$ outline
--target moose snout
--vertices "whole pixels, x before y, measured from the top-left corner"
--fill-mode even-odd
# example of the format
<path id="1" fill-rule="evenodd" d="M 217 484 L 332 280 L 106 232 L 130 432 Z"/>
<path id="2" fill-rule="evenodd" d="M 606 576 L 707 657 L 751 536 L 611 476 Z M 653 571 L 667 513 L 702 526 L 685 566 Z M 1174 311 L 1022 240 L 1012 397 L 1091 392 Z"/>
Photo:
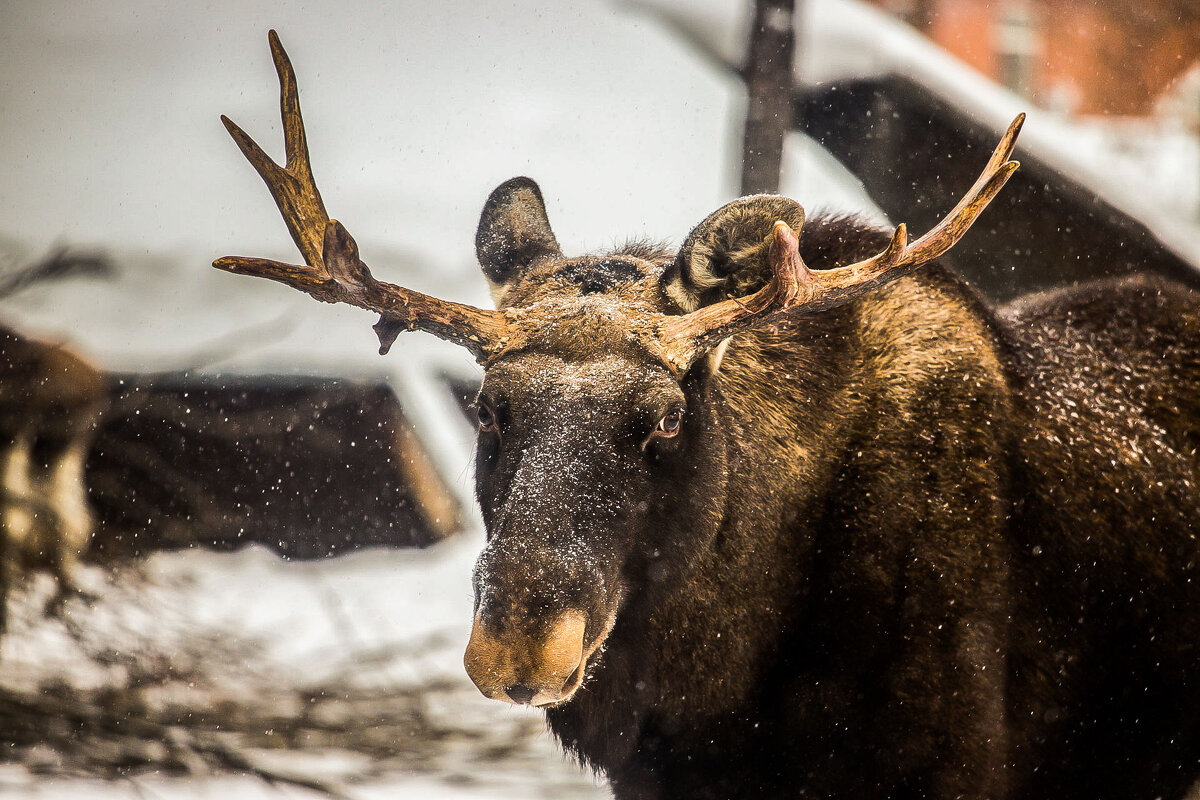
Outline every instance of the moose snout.
<path id="1" fill-rule="evenodd" d="M 538 625 L 535 619 L 514 621 L 497 625 L 484 620 L 482 613 L 476 615 L 464 658 L 467 674 L 485 696 L 505 702 L 541 706 L 551 705 L 568 700 L 581 683 L 583 675 L 586 616 L 582 611 L 568 610 L 561 613 L 548 625 Z"/>

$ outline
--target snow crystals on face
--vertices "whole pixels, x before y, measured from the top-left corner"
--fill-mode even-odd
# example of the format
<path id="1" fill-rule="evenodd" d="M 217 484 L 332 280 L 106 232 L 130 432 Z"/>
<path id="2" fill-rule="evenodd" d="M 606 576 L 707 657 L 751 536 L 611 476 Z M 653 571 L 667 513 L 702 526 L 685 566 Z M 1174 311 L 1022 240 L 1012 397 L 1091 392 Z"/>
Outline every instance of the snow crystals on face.
<path id="1" fill-rule="evenodd" d="M 630 419 L 644 403 L 648 393 L 679 389 L 661 368 L 617 356 L 575 361 L 542 354 L 524 354 L 490 371 L 483 392 L 506 398 L 509 427 L 501 433 L 500 457 L 511 466 L 499 476 L 490 528 L 494 538 L 481 561 L 476 576 L 482 602 L 492 602 L 491 592 L 538 593 L 541 599 L 552 604 L 567 601 L 553 592 L 579 591 L 580 586 L 592 585 L 589 594 L 608 595 L 605 573 L 612 556 L 602 544 L 621 523 L 622 508 L 637 506 L 626 497 L 626 460 L 637 447 L 624 447 Z M 522 571 L 523 585 L 497 591 L 496 581 L 511 587 L 512 581 L 499 573 L 511 569 Z M 505 597 L 505 602 L 520 602 L 519 598 Z"/>

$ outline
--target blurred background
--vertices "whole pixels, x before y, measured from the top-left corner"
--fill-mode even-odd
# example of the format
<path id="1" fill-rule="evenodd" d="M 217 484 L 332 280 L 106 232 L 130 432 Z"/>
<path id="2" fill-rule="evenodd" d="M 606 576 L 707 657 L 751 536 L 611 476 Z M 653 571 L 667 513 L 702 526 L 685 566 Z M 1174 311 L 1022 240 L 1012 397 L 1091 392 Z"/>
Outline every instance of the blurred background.
<path id="1" fill-rule="evenodd" d="M 319 304 L 287 288 L 211 270 L 213 258 L 232 253 L 297 260 L 271 198 L 218 122 L 224 112 L 279 158 L 278 89 L 265 33 L 277 29 L 297 71 L 314 170 L 328 210 L 354 233 L 376 276 L 423 291 L 484 306 L 489 302 L 472 250 L 482 200 L 501 181 L 522 173 L 540 182 L 563 251 L 578 255 L 642 237 L 678 244 L 694 223 L 739 194 L 781 191 L 806 205 L 926 229 L 943 216 L 972 182 L 1013 116 L 1030 115 L 1016 153 L 1024 166 L 949 259 L 991 301 L 1102 275 L 1148 270 L 1200 284 L 1200 5 L 1187 0 L 771 0 L 595 0 L 504 2 L 82 4 L 0 2 L 0 590 L 8 606 L 0 652 L 0 795 L 19 797 L 605 797 L 608 790 L 557 752 L 537 712 L 484 701 L 460 668 L 471 612 L 470 568 L 483 537 L 471 497 L 472 430 L 465 414 L 479 374 L 467 353 L 424 334 L 407 335 L 382 359 L 366 312 Z"/>

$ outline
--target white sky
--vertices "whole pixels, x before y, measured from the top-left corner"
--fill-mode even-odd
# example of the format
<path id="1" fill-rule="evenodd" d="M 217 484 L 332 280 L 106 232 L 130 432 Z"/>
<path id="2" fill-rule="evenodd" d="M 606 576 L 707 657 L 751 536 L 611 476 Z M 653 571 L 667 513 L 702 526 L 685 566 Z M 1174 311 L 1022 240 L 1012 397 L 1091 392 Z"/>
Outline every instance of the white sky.
<path id="1" fill-rule="evenodd" d="M 0 233 L 39 244 L 60 237 L 69 241 L 221 253 L 236 247 L 290 252 L 290 243 L 263 188 L 218 123 L 222 111 L 238 121 L 271 151 L 278 153 L 277 90 L 266 41 L 267 28 L 277 27 L 297 69 L 318 179 L 329 206 L 361 239 L 432 251 L 438 260 L 468 259 L 478 210 L 491 187 L 516 174 L 542 175 L 559 236 L 571 248 L 609 245 L 615 232 L 680 236 L 730 192 L 726 157 L 736 82 L 703 67 L 690 51 L 637 13 L 616 13 L 604 3 L 580 2 L 401 2 L 390 4 L 7 2 L 0 6 L 0 209 Z"/>

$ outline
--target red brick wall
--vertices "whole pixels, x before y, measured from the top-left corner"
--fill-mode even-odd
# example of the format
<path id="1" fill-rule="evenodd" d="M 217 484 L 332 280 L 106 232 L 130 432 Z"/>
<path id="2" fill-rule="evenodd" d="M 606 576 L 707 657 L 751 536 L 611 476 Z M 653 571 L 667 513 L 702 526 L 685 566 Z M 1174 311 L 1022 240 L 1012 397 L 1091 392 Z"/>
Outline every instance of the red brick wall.
<path id="1" fill-rule="evenodd" d="M 1030 90 L 1033 100 L 1048 105 L 1070 98 L 1068 109 L 1078 114 L 1148 115 L 1156 99 L 1200 57 L 1200 4 L 1183 0 L 908 0 L 870 0 L 888 11 L 907 17 L 937 43 L 983 74 L 1002 82 L 1000 22 L 1016 8 L 1024 8 L 1033 19 L 1034 49 Z"/>

